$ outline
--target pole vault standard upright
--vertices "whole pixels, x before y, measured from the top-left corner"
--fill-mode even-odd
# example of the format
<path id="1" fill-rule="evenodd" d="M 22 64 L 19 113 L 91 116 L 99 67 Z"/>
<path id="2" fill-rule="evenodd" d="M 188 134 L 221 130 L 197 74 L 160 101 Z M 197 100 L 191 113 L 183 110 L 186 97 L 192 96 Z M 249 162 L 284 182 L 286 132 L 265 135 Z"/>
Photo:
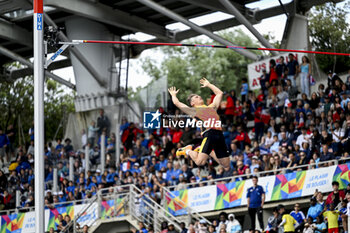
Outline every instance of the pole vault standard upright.
<path id="1" fill-rule="evenodd" d="M 43 233 L 45 232 L 44 191 L 44 158 L 43 154 L 44 150 L 44 54 L 43 31 L 43 0 L 34 0 L 34 23 L 33 27 L 34 41 L 34 112 L 34 127 L 35 173 L 35 233 Z"/>

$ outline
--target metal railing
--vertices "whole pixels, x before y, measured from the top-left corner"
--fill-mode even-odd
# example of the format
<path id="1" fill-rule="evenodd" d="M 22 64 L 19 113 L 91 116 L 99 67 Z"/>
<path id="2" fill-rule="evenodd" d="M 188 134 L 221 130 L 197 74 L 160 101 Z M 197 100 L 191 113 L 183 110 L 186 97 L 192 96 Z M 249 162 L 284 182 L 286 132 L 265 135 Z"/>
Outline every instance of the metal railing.
<path id="1" fill-rule="evenodd" d="M 202 181 L 194 183 L 190 183 L 182 184 L 181 183 L 182 187 L 181 189 L 185 189 L 194 188 L 193 186 L 197 187 L 200 186 L 206 186 L 218 184 L 223 182 L 226 183 L 237 181 L 250 178 L 253 176 L 261 177 L 265 175 L 278 174 L 285 174 L 289 169 L 291 172 L 295 172 L 299 169 L 313 169 L 312 167 L 317 166 L 315 165 L 319 166 L 318 168 L 314 168 L 316 169 L 320 168 L 320 164 L 321 165 L 328 165 L 330 164 L 335 165 L 342 164 L 342 162 L 350 161 L 350 156 L 349 158 L 337 159 L 317 163 L 303 165 L 287 168 L 283 168 L 270 170 L 266 171 L 262 171 L 255 174 L 247 174 L 239 175 L 228 177 L 209 180 Z M 178 185 L 172 185 L 174 186 L 169 186 L 168 185 L 167 190 L 172 191 L 178 190 Z"/>
<path id="2" fill-rule="evenodd" d="M 173 224 L 177 231 L 181 231 L 180 220 L 176 217 L 169 213 L 167 209 L 163 207 L 152 199 L 148 194 L 138 188 L 134 185 L 128 185 L 124 186 L 114 187 L 99 190 L 97 195 L 84 204 L 87 204 L 74 218 L 60 233 L 74 233 L 79 232 L 83 225 L 80 224 L 81 220 L 87 215 L 96 215 L 96 217 L 87 223 L 86 221 L 83 223 L 89 226 L 97 226 L 98 220 L 111 219 L 115 219 L 120 216 L 129 216 L 133 220 L 144 223 L 148 227 L 152 226 L 155 232 L 160 232 L 162 229 L 162 222 L 166 222 L 169 224 Z M 186 207 L 190 219 L 198 221 L 203 219 L 208 223 L 210 222 L 199 214 L 188 207 Z M 107 215 L 102 215 L 102 204 L 113 200 L 114 205 L 113 210 Z M 168 190 L 164 190 L 165 195 L 172 195 Z M 185 205 L 183 202 L 178 205 Z"/>
<path id="3" fill-rule="evenodd" d="M 156 202 L 149 196 L 135 186 L 131 185 L 129 207 L 131 216 L 138 221 L 143 222 L 147 226 L 153 226 L 154 232 L 160 232 L 162 229 L 161 225 L 164 220 L 169 224 L 173 224 L 177 231 L 181 231 L 180 222 L 177 218 L 169 213 L 169 212 Z"/>

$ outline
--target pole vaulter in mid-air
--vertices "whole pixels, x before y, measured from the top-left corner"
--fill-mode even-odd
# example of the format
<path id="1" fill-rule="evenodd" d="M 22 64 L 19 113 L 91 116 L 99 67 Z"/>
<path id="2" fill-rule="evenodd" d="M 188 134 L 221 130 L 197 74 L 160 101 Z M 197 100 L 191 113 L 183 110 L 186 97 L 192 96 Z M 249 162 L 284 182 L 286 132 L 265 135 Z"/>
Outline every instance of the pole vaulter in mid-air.
<path id="1" fill-rule="evenodd" d="M 225 169 L 224 177 L 232 176 L 229 154 L 221 127 L 216 124 L 209 124 L 208 128 L 201 127 L 203 139 L 200 147 L 193 150 L 193 145 L 188 145 L 180 149 L 176 152 L 176 156 L 190 156 L 193 161 L 199 166 L 205 165 L 209 157 L 210 156 L 220 164 Z M 203 77 L 200 81 L 201 87 L 208 87 L 214 92 L 215 96 L 212 103 L 207 106 L 199 95 L 195 94 L 190 95 L 187 100 L 190 107 L 179 101 L 176 96 L 179 91 L 174 87 L 170 87 L 168 90 L 172 98 L 173 103 L 183 112 L 187 114 L 196 120 L 204 122 L 209 121 L 220 121 L 220 117 L 217 113 L 217 109 L 219 108 L 223 95 L 222 91 Z"/>

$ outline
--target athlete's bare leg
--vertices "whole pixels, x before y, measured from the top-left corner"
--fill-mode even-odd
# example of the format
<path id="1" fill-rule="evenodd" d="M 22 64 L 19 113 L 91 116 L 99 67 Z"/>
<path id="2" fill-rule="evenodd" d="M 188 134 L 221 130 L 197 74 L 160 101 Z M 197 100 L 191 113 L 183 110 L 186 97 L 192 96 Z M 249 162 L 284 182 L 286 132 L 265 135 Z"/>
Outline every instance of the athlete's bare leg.
<path id="1" fill-rule="evenodd" d="M 231 164 L 230 157 L 218 158 L 217 157 L 214 150 L 210 154 L 211 157 L 219 164 L 223 167 L 225 171 L 230 171 L 231 167 Z"/>
<path id="2" fill-rule="evenodd" d="M 188 152 L 188 154 L 191 158 L 196 164 L 197 166 L 201 166 L 205 165 L 209 157 L 206 153 L 200 153 L 193 150 L 192 150 Z"/>

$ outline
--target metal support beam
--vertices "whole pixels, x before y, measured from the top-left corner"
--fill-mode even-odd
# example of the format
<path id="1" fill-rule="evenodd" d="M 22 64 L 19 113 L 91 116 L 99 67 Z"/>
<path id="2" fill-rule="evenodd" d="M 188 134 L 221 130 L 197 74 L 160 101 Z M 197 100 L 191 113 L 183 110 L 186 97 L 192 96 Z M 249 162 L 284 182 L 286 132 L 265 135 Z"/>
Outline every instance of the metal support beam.
<path id="1" fill-rule="evenodd" d="M 61 1 L 53 0 L 46 0 L 44 5 L 55 7 L 67 12 L 69 12 L 87 18 L 114 26 L 126 29 L 135 32 L 143 32 L 148 34 L 153 35 L 159 38 L 165 39 L 169 38 L 170 31 L 159 25 L 145 20 L 145 19 L 132 15 L 120 10 L 114 9 L 103 4 L 99 3 L 94 3 L 89 1 L 81 0 L 59 0 Z"/>
<path id="2" fill-rule="evenodd" d="M 202 27 L 213 32 L 240 25 L 241 23 L 235 18 L 231 18 L 233 19 L 228 19 L 210 24 L 204 25 Z M 273 17 L 279 15 L 283 13 L 283 9 L 279 6 L 275 6 L 270 8 L 259 11 L 256 12 L 256 20 L 259 21 L 266 18 Z M 174 40 L 179 41 L 200 35 L 200 33 L 192 29 L 181 31 L 176 33 Z M 131 47 L 132 52 L 134 56 L 138 55 L 144 50 L 155 47 L 155 46 L 136 45 Z M 285 5 L 286 9 L 290 12 L 293 8 L 294 2 Z M 174 41 L 166 40 L 153 39 L 147 42 L 172 42 Z M 250 22 L 253 24 L 257 23 L 256 22 Z"/>
<path id="3" fill-rule="evenodd" d="M 116 164 L 117 168 L 119 168 L 120 162 L 120 152 L 121 140 L 120 129 L 119 118 L 120 117 L 116 118 L 116 134 L 115 132 L 116 137 L 115 150 Z"/>
<path id="4" fill-rule="evenodd" d="M 69 180 L 74 182 L 74 158 L 75 157 L 71 156 L 69 158 Z"/>
<path id="5" fill-rule="evenodd" d="M 239 10 L 234 6 L 233 6 L 229 0 L 219 0 L 227 9 L 229 12 L 237 18 L 239 22 L 243 24 L 265 47 L 270 48 L 275 48 L 259 33 L 245 17 L 245 16 L 241 14 Z M 270 52 L 274 55 L 278 55 L 280 53 L 272 51 L 274 52 Z"/>
<path id="6" fill-rule="evenodd" d="M 93 67 L 90 63 L 76 47 L 70 46 L 69 48 L 72 53 L 95 79 L 99 84 L 100 86 L 105 87 L 107 86 L 107 84 L 104 80 L 99 74 Z M 56 23 L 52 20 L 50 16 L 46 14 L 44 14 L 44 18 L 48 25 L 52 26 L 56 28 L 58 27 Z M 58 31 L 58 36 L 60 40 L 65 42 L 69 41 L 68 37 L 61 31 Z"/>
<path id="7" fill-rule="evenodd" d="M 33 74 L 33 69 L 29 68 L 23 68 L 21 69 L 11 70 L 9 75 L 9 79 L 11 80 L 15 80 L 21 77 L 23 77 L 28 76 Z M 71 66 L 71 62 L 70 59 L 63 59 L 65 60 L 60 60 L 56 62 L 54 62 L 49 66 L 47 70 L 49 71 L 63 68 Z"/>
<path id="8" fill-rule="evenodd" d="M 89 167 L 90 163 L 88 162 L 90 162 L 89 153 L 90 147 L 89 149 L 89 144 L 85 146 L 85 179 L 89 178 L 88 177 L 88 172 L 90 168 Z M 93 146 L 92 144 L 91 146 Z"/>
<path id="9" fill-rule="evenodd" d="M 33 47 L 33 42 L 32 37 L 28 36 L 32 33 L 25 29 L 20 27 L 15 24 L 1 20 L 0 21 L 0 38 L 2 38 L 10 41 L 14 41 L 31 48 Z"/>
<path id="10" fill-rule="evenodd" d="M 52 191 L 54 192 L 58 192 L 58 170 L 55 166 L 55 168 L 53 168 L 53 189 Z"/>
<path id="11" fill-rule="evenodd" d="M 203 34 L 218 42 L 228 46 L 236 46 L 231 42 L 223 38 L 204 28 L 199 26 L 196 24 L 177 14 L 153 1 L 149 0 L 136 0 L 139 2 L 157 11 L 174 20 L 182 23 L 190 27 L 201 34 Z M 248 51 L 240 50 L 234 50 L 238 53 L 250 59 L 254 60 L 258 60 L 258 56 Z"/>
<path id="12" fill-rule="evenodd" d="M 7 49 L 2 46 L 0 46 L 0 54 L 2 54 L 29 67 L 30 69 L 34 69 L 34 64 L 22 57 L 17 54 L 14 53 Z M 52 73 L 48 71 L 45 71 L 45 75 L 64 85 L 65 85 L 70 88 L 75 89 L 75 85 Z"/>
<path id="13" fill-rule="evenodd" d="M 100 150 L 101 166 L 101 174 L 104 174 L 105 169 L 105 165 L 106 161 L 105 162 L 106 155 L 105 151 L 106 151 L 105 139 L 106 137 L 105 132 L 103 132 L 100 137 L 101 141 L 100 139 L 100 144 L 101 148 Z"/>

